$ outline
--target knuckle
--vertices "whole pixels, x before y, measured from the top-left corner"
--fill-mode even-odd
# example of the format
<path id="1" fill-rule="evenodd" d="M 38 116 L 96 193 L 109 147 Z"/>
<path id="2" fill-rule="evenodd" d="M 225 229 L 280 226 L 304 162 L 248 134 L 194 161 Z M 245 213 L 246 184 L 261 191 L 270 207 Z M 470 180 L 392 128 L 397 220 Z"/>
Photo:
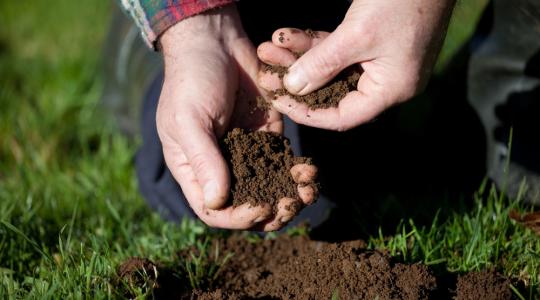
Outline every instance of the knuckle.
<path id="1" fill-rule="evenodd" d="M 205 169 L 211 164 L 210 160 L 207 156 L 207 155 L 201 152 L 196 152 L 192 154 L 190 158 L 189 157 L 191 167 L 197 172 Z"/>
<path id="2" fill-rule="evenodd" d="M 343 54 L 327 50 L 313 58 L 308 66 L 312 71 L 322 75 L 328 77 L 335 75 L 337 75 L 337 73 L 343 64 Z"/>

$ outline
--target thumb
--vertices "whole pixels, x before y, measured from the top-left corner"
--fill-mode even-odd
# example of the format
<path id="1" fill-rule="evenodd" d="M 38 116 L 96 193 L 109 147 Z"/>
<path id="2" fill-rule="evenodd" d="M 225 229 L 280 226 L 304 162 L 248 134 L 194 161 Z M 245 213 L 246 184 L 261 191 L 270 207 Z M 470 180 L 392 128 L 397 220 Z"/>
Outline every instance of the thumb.
<path id="1" fill-rule="evenodd" d="M 341 71 L 349 65 L 353 63 L 352 54 L 347 44 L 348 39 L 344 37 L 339 28 L 324 40 L 308 51 L 303 55 L 290 67 L 288 72 L 284 77 L 283 82 L 285 87 L 290 93 L 298 95 L 305 95 L 323 86 L 337 75 Z"/>
<path id="2" fill-rule="evenodd" d="M 213 209 L 217 209 L 222 207 L 228 199 L 229 187 L 229 176 L 228 167 L 219 149 L 215 135 L 212 129 L 206 126 L 201 126 L 201 122 L 188 117 L 184 120 L 181 120 L 184 126 L 178 130 L 177 140 L 187 160 L 203 193 L 204 203 L 207 208 Z"/>

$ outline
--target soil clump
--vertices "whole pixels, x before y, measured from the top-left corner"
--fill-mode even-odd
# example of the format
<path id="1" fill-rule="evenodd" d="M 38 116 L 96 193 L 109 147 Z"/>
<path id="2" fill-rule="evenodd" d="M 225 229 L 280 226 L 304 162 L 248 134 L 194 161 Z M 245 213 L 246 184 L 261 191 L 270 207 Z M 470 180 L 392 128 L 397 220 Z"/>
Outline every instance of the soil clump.
<path id="1" fill-rule="evenodd" d="M 277 97 L 287 95 L 289 96 L 298 102 L 306 104 L 311 109 L 324 109 L 338 106 L 340 101 L 346 96 L 346 94 L 357 89 L 357 84 L 361 74 L 357 67 L 353 66 L 345 69 L 333 79 L 325 86 L 309 94 L 301 96 L 290 94 L 284 87 L 268 93 L 268 97 L 273 100 L 277 99 Z M 282 79 L 288 71 L 287 67 L 277 66 L 263 65 L 263 71 L 273 73 L 277 73 L 279 78 Z M 261 106 L 262 110 L 267 108 Z"/>
<path id="2" fill-rule="evenodd" d="M 510 288 L 510 280 L 494 271 L 483 271 L 481 272 L 471 272 L 458 277 L 456 288 L 456 300 L 475 300 L 482 299 L 501 300 L 512 299 L 512 292 Z"/>
<path id="3" fill-rule="evenodd" d="M 236 128 L 227 133 L 221 144 L 222 151 L 232 173 L 231 184 L 231 201 L 234 208 L 247 202 L 254 207 L 267 202 L 277 210 L 278 201 L 285 197 L 297 199 L 297 206 L 289 209 L 299 210 L 302 203 L 298 195 L 297 183 L 295 183 L 291 174 L 291 168 L 295 165 L 301 163 L 311 164 L 311 159 L 303 157 L 295 157 L 288 139 L 278 133 L 258 131 L 250 131 Z"/>

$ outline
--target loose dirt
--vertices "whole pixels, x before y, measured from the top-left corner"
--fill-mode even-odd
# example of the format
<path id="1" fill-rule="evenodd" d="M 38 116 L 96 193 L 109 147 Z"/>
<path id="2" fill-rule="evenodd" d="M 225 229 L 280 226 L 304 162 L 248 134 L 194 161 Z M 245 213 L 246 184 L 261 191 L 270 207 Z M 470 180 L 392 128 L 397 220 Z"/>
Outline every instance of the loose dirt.
<path id="1" fill-rule="evenodd" d="M 457 283 L 456 295 L 455 300 L 473 300 L 484 299 L 497 300 L 512 299 L 512 293 L 509 286 L 510 284 L 510 280 L 494 271 L 484 271 L 482 272 L 472 272 L 459 277 Z"/>
<path id="2" fill-rule="evenodd" d="M 232 257 L 219 269 L 217 278 L 213 282 L 199 290 L 189 292 L 185 290 L 187 277 L 176 274 L 173 281 L 162 278 L 173 273 L 161 272 L 157 280 L 160 293 L 153 293 L 154 296 L 182 299 L 417 299 L 511 299 L 512 295 L 509 286 L 510 280 L 492 271 L 472 273 L 459 276 L 457 280 L 450 284 L 439 284 L 442 280 L 436 277 L 428 267 L 419 263 L 407 264 L 396 262 L 383 252 L 366 249 L 366 244 L 362 241 L 353 241 L 338 243 L 331 243 L 311 240 L 305 236 L 294 237 L 282 235 L 274 239 L 253 241 L 239 235 L 233 235 L 228 238 L 216 240 L 209 250 L 210 254 L 218 247 L 220 254 L 233 253 Z M 190 256 L 182 250 L 180 260 L 189 260 Z M 183 261 L 176 264 L 183 265 Z M 169 295 L 162 292 L 169 291 Z"/>
<path id="3" fill-rule="evenodd" d="M 286 197 L 297 199 L 298 207 L 290 207 L 296 210 L 300 209 L 301 202 L 298 195 L 297 186 L 292 177 L 290 169 L 296 164 L 303 163 L 310 164 L 312 160 L 302 157 L 295 157 L 292 150 L 288 139 L 277 133 L 257 131 L 252 132 L 237 128 L 229 132 L 222 142 L 222 151 L 232 173 L 231 191 L 232 205 L 236 207 L 245 203 L 255 206 L 265 203 L 271 204 L 276 211 L 279 199 Z"/>
<path id="4" fill-rule="evenodd" d="M 275 100 L 280 96 L 287 95 L 296 100 L 297 102 L 304 103 L 311 109 L 324 109 L 338 106 L 340 101 L 350 92 L 356 90 L 358 81 L 360 77 L 360 72 L 357 67 L 349 67 L 336 76 L 336 77 L 325 86 L 309 94 L 302 96 L 294 95 L 288 92 L 286 89 L 282 88 L 269 92 L 268 97 Z M 288 70 L 287 68 L 280 66 L 263 65 L 263 71 L 273 73 L 277 73 L 280 79 L 283 79 Z"/>
<path id="5" fill-rule="evenodd" d="M 225 267 L 215 289 L 200 294 L 203 299 L 212 299 L 217 294 L 238 297 L 242 299 L 330 299 L 337 296 L 341 299 L 395 299 L 427 299 L 436 287 L 436 279 L 426 267 L 418 264 L 410 265 L 392 263 L 389 257 L 383 253 L 375 251 L 366 251 L 364 242 L 359 241 L 336 244 L 311 241 L 306 237 L 291 237 L 284 235 L 274 240 L 265 240 L 257 243 L 253 243 L 238 237 L 229 238 L 222 247 L 236 254 Z"/>

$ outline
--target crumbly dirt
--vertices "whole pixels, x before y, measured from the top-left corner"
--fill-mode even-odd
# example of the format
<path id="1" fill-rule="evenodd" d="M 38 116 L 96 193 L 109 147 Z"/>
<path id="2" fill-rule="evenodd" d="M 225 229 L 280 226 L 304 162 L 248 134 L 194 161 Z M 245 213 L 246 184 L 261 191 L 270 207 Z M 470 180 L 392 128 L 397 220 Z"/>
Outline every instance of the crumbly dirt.
<path id="1" fill-rule="evenodd" d="M 509 217 L 513 220 L 531 230 L 536 234 L 540 236 L 540 211 L 533 212 L 529 213 L 526 213 L 522 215 L 517 211 L 512 209 L 509 213 Z"/>
<path id="2" fill-rule="evenodd" d="M 121 291 L 120 293 L 127 298 L 131 298 L 135 296 L 134 291 L 138 288 L 144 291 L 158 290 L 160 287 L 157 280 L 158 274 L 158 267 L 151 261 L 149 259 L 137 257 L 131 257 L 119 266 L 116 271 L 117 276 L 117 283 L 119 286 Z"/>
<path id="3" fill-rule="evenodd" d="M 512 299 L 512 293 L 510 287 L 510 280 L 507 278 L 494 271 L 485 271 L 481 272 L 472 272 L 458 277 L 456 288 L 456 300 L 477 300 L 481 299 L 500 300 Z"/>
<path id="4" fill-rule="evenodd" d="M 302 96 L 294 95 L 288 92 L 286 89 L 282 88 L 269 92 L 268 97 L 271 99 L 276 99 L 280 96 L 287 95 L 299 102 L 304 103 L 311 109 L 324 109 L 338 106 L 340 101 L 350 92 L 356 90 L 358 81 L 360 77 L 360 72 L 357 67 L 352 66 L 344 70 L 325 86 L 309 94 Z M 281 80 L 289 70 L 287 68 L 280 66 L 263 65 L 263 71 L 273 73 L 277 73 Z"/>
<path id="5" fill-rule="evenodd" d="M 263 71 L 273 73 L 271 74 L 277 73 L 279 78 L 282 79 L 283 79 L 284 75 L 287 74 L 288 70 L 288 68 L 286 67 L 274 65 L 263 64 Z"/>
<path id="6" fill-rule="evenodd" d="M 212 254 L 217 246 L 222 255 L 233 254 L 219 270 L 217 279 L 198 290 L 186 291 L 187 277 L 177 272 L 158 272 L 157 285 L 153 288 L 159 288 L 161 293 L 152 293 L 156 298 L 195 299 L 334 299 L 416 299 L 511 299 L 512 295 L 509 286 L 510 280 L 493 271 L 477 272 L 462 275 L 447 286 L 426 266 L 419 263 L 407 264 L 396 262 L 384 252 L 368 250 L 365 242 L 360 240 L 337 243 L 331 243 L 311 240 L 306 236 L 295 236 L 281 235 L 274 239 L 262 239 L 254 241 L 237 234 L 229 237 L 215 240 L 208 251 Z M 179 258 L 189 259 L 189 253 L 181 250 Z M 117 270 L 120 277 L 125 274 L 123 266 Z M 174 279 L 160 278 L 169 276 Z M 142 266 L 149 266 L 145 261 Z M 176 263 L 179 267 L 183 262 Z"/>
<path id="7" fill-rule="evenodd" d="M 335 295 L 342 299 L 427 299 L 436 287 L 436 279 L 426 267 L 419 264 L 409 265 L 395 263 L 384 253 L 366 250 L 364 241 L 347 242 L 339 244 L 311 241 L 306 237 L 291 237 L 283 235 L 274 240 L 265 240 L 255 243 L 234 236 L 225 241 L 223 248 L 235 254 L 223 270 L 217 284 L 218 288 L 200 294 L 206 296 L 225 295 L 233 295 L 242 299 L 330 299 Z M 206 299 L 217 299 L 210 297 Z"/>
<path id="8" fill-rule="evenodd" d="M 222 142 L 222 150 L 232 172 L 231 192 L 232 206 L 236 207 L 245 203 L 256 206 L 267 203 L 273 206 L 276 212 L 279 199 L 286 197 L 297 199 L 298 205 L 289 209 L 299 210 L 301 202 L 298 195 L 297 186 L 292 177 L 290 170 L 295 164 L 304 163 L 311 164 L 311 159 L 294 156 L 288 139 L 277 133 L 257 131 L 247 131 L 236 127 L 226 135 Z"/>

